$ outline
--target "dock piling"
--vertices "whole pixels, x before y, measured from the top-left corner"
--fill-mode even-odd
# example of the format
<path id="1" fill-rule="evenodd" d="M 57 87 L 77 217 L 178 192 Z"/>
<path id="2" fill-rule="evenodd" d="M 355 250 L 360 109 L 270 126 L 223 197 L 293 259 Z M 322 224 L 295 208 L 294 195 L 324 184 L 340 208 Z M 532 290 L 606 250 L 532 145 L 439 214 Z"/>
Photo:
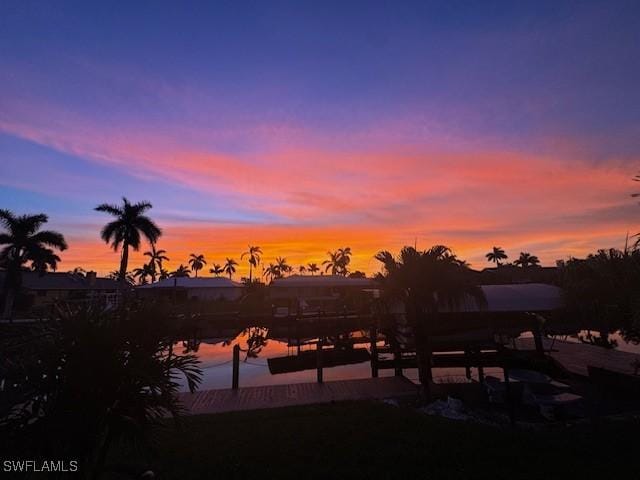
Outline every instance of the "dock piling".
<path id="1" fill-rule="evenodd" d="M 393 353 L 394 357 L 394 372 L 395 376 L 403 376 L 402 361 L 402 356 L 399 344 L 398 344 L 397 340 L 394 339 Z"/>
<path id="2" fill-rule="evenodd" d="M 370 343 L 371 365 L 371 370 L 372 378 L 378 378 L 378 362 L 377 339 L 377 331 L 376 327 L 371 327 L 370 332 Z"/>
<path id="3" fill-rule="evenodd" d="M 323 360 L 322 356 L 323 346 L 323 339 L 319 338 L 317 345 L 317 351 L 316 349 L 317 354 L 316 358 L 317 362 L 317 383 L 323 383 Z"/>
<path id="4" fill-rule="evenodd" d="M 240 348 L 239 344 L 235 344 L 233 348 L 233 363 L 232 386 L 233 389 L 238 389 L 239 385 L 239 366 Z"/>

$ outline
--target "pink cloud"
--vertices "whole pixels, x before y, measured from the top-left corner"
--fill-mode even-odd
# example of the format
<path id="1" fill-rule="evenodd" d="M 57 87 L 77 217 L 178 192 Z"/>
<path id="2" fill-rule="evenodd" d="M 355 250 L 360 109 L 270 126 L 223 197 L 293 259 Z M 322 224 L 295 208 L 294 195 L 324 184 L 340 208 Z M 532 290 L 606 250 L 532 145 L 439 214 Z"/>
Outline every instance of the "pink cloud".
<path id="1" fill-rule="evenodd" d="M 453 139 L 437 142 L 439 127 L 435 125 L 423 141 L 400 146 L 404 122 L 391 122 L 389 129 L 376 131 L 374 146 L 363 142 L 368 133 L 355 131 L 347 148 L 334 138 L 322 143 L 322 135 L 293 125 L 249 124 L 244 132 L 232 131 L 221 134 L 253 141 L 247 153 L 229 154 L 207 143 L 209 127 L 189 130 L 169 123 L 159 128 L 130 123 L 112 124 L 52 104 L 2 100 L 8 107 L 0 117 L 0 130 L 105 165 L 140 178 L 161 179 L 206 193 L 213 191 L 250 210 L 272 214 L 281 219 L 279 225 L 210 225 L 169 222 L 163 243 L 180 264 L 194 250 L 222 260 L 227 254 L 237 257 L 248 242 L 262 244 L 268 257 L 289 256 L 293 262 L 322 261 L 326 249 L 349 245 L 355 250 L 354 267 L 372 271 L 371 257 L 378 249 L 397 249 L 416 240 L 422 245 L 446 242 L 480 265 L 484 251 L 495 243 L 514 250 L 531 249 L 549 263 L 559 256 L 582 253 L 617 242 L 636 223 L 632 212 L 625 209 L 631 190 L 629 159 L 598 164 L 576 155 L 579 149 L 564 149 L 562 155 L 527 154 L 478 144 L 472 148 L 445 148 Z M 118 257 L 97 240 L 97 230 L 94 237 L 76 237 L 64 257 L 66 265 L 87 264 L 104 271 L 113 269 Z M 598 215 L 599 210 L 620 208 L 622 215 Z"/>

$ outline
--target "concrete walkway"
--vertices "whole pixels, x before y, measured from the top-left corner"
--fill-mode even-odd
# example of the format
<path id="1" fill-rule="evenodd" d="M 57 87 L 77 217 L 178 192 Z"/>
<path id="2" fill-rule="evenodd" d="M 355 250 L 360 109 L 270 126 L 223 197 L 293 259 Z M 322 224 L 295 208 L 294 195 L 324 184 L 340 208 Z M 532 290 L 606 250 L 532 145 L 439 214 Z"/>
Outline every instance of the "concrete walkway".
<path id="1" fill-rule="evenodd" d="M 403 377 L 386 377 L 354 380 L 334 381 L 322 383 L 307 383 L 250 387 L 239 388 L 238 390 L 228 389 L 199 391 L 193 394 L 187 393 L 180 394 L 183 402 L 189 413 L 193 415 L 240 411 L 334 402 L 339 401 L 395 398 L 416 396 L 419 388 L 409 380 Z"/>
<path id="2" fill-rule="evenodd" d="M 610 349 L 581 343 L 575 343 L 544 338 L 543 342 L 545 350 L 549 350 L 548 354 L 569 373 L 581 376 L 588 376 L 588 366 L 596 367 L 623 374 L 634 375 L 635 371 L 634 363 L 640 360 L 640 355 L 614 349 Z M 535 350 L 534 340 L 530 338 L 521 338 L 516 340 L 516 349 L 521 350 Z"/>

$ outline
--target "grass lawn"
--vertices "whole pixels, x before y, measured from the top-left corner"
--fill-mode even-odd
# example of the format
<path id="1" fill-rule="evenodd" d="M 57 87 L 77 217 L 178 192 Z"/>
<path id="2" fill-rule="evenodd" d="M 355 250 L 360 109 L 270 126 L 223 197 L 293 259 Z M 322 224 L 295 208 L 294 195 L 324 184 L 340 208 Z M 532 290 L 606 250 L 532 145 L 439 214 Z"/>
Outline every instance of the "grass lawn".
<path id="1" fill-rule="evenodd" d="M 637 457 L 640 440 L 640 423 L 621 423 L 601 425 L 596 431 L 591 426 L 569 427 L 542 433 L 493 428 L 429 417 L 407 408 L 367 402 L 350 402 L 328 405 L 296 407 L 252 412 L 188 417 L 184 429 L 167 431 L 161 436 L 157 449 L 149 459 L 159 479 L 292 478 L 305 479 L 316 478 L 358 478 L 531 479 L 639 478 Z"/>

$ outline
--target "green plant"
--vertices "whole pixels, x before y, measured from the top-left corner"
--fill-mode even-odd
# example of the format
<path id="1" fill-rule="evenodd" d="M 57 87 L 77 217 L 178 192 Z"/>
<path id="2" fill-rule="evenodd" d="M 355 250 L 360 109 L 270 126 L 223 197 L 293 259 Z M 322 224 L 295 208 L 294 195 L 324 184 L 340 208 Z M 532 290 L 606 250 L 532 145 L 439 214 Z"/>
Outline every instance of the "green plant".
<path id="1" fill-rule="evenodd" d="M 175 324 L 158 306 L 128 306 L 116 312 L 103 310 L 91 305 L 72 308 L 61 304 L 50 319 L 19 334 L 3 335 L 0 351 L 0 381 L 4 386 L 0 404 L 0 435 L 5 444 L 1 450 L 35 458 L 73 458 L 79 460 L 82 472 L 94 478 L 102 471 L 110 448 L 118 443 L 145 444 L 167 416 L 179 419 L 183 411 L 178 395 L 182 376 L 191 392 L 196 389 L 202 377 L 198 359 L 192 354 L 176 354 L 172 348 L 177 335 Z"/>

